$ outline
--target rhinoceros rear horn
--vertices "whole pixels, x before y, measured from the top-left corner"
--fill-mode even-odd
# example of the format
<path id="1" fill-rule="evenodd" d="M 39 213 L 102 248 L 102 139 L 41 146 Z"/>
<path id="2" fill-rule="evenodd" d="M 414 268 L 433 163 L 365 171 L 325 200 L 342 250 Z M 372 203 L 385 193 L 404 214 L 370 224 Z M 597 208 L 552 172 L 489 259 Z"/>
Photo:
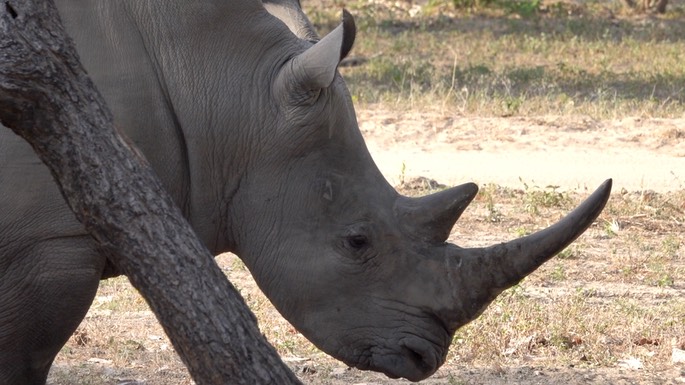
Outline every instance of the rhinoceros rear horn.
<path id="1" fill-rule="evenodd" d="M 400 197 L 396 203 L 395 208 L 396 214 L 404 225 L 409 228 L 411 233 L 418 235 L 425 240 L 434 243 L 444 242 L 448 237 L 452 228 L 463 212 L 476 195 L 479 188 L 473 183 L 468 183 L 419 198 Z"/>
<path id="2" fill-rule="evenodd" d="M 292 72 L 286 76 L 293 76 L 289 80 L 294 81 L 306 90 L 316 90 L 327 88 L 333 82 L 339 63 L 350 51 L 354 42 L 356 31 L 356 27 L 352 15 L 344 9 L 343 11 L 342 23 L 325 37 L 305 51 L 292 59 L 290 68 Z"/>

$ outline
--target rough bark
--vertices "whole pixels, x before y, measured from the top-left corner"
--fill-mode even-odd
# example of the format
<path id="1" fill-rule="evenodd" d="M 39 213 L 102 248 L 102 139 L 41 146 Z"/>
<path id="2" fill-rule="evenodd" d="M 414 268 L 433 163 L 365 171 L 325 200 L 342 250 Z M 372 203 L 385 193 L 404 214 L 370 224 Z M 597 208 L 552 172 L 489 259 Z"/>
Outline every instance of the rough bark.
<path id="1" fill-rule="evenodd" d="M 197 384 L 294 384 L 299 382 L 258 330 L 256 320 L 238 293 L 227 280 L 204 245 L 199 241 L 147 163 L 114 129 L 108 108 L 81 66 L 71 42 L 67 37 L 52 1 L 7 0 L 0 3 L 0 121 L 28 141 L 51 170 L 64 196 L 80 221 L 147 300 Z"/>

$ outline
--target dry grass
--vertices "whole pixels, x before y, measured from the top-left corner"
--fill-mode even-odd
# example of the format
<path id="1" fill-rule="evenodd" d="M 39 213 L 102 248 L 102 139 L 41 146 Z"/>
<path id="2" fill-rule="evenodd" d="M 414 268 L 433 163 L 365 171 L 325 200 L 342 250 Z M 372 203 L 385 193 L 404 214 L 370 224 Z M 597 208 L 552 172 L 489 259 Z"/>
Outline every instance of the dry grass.
<path id="1" fill-rule="evenodd" d="M 530 372 L 573 368 L 574 373 L 614 368 L 639 363 L 643 367 L 631 377 L 640 381 L 653 376 L 673 379 L 681 375 L 671 361 L 672 348 L 685 349 L 685 234 L 682 229 L 685 218 L 685 192 L 662 194 L 615 193 L 601 218 L 579 240 L 520 284 L 501 295 L 480 318 L 458 331 L 446 363 L 432 383 L 456 383 L 456 377 L 467 383 L 475 378 L 505 378 L 508 368 L 538 368 Z M 186 372 L 145 303 L 123 278 L 104 281 L 89 315 L 59 356 L 51 377 L 52 384 L 125 384 L 124 380 L 136 380 L 146 384 L 192 384 Z M 484 188 L 452 233 L 452 241 L 464 246 L 489 244 L 546 226 L 579 202 L 584 194 L 566 192 L 561 195 L 552 189 L 538 189 L 522 185 L 522 189 L 506 189 L 490 184 Z M 380 375 L 349 370 L 314 347 L 277 313 L 255 285 L 243 264 L 234 256 L 222 254 L 217 261 L 256 314 L 264 334 L 305 382 L 319 384 L 339 384 L 359 382 L 390 383 Z"/>
<path id="2" fill-rule="evenodd" d="M 516 287 L 501 296 L 482 317 L 458 333 L 451 357 L 477 365 L 512 366 L 527 362 L 550 367 L 582 366 L 609 367 L 632 357 L 638 359 L 649 370 L 662 371 L 672 368 L 670 360 L 673 346 L 682 348 L 685 341 L 685 294 L 682 290 L 685 277 L 685 235 L 682 231 L 685 215 L 685 194 L 681 192 L 667 195 L 654 194 L 646 201 L 644 194 L 615 194 L 600 219 L 583 237 Z M 542 206 L 535 218 L 519 212 L 531 198 L 531 192 L 521 191 L 519 198 L 499 208 L 499 222 L 510 228 L 536 229 L 559 216 L 559 208 L 546 206 L 539 192 L 532 198 Z M 483 197 L 486 208 L 479 207 L 483 219 L 475 219 L 476 223 L 492 220 L 487 193 Z M 511 192 L 501 192 L 495 201 L 504 202 Z"/>
<path id="3" fill-rule="evenodd" d="M 361 105 L 380 102 L 405 108 L 407 104 L 419 108 L 439 102 L 443 107 L 465 115 L 489 116 L 586 115 L 602 119 L 626 116 L 663 117 L 682 117 L 685 98 L 685 67 L 681 64 L 685 59 L 685 20 L 680 16 L 685 5 L 675 2 L 670 13 L 663 17 L 635 16 L 621 17 L 609 2 L 592 2 L 584 7 L 569 2 L 533 17 L 523 18 L 489 9 L 468 12 L 454 10 L 448 3 L 437 1 L 418 7 L 416 2 L 357 1 L 344 4 L 357 16 L 360 29 L 353 54 L 366 60 L 365 64 L 342 71 L 354 97 Z M 305 3 L 315 22 L 324 30 L 336 24 L 338 8 L 326 1 Z"/>

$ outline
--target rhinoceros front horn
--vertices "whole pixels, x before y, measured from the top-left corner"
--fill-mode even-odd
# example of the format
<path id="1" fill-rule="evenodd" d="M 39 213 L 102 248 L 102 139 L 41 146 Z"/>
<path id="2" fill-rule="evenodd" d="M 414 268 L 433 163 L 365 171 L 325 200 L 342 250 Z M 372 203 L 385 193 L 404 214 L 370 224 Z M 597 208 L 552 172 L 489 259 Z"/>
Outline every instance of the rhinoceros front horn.
<path id="1" fill-rule="evenodd" d="M 452 332 L 479 316 L 491 301 L 504 290 L 516 284 L 570 244 L 590 226 L 601 212 L 609 198 L 613 180 L 608 179 L 578 207 L 554 225 L 530 235 L 505 243 L 483 248 L 462 248 L 449 244 L 439 247 L 445 251 L 447 280 L 452 294 L 451 304 L 448 309 L 442 309 L 438 315 Z M 452 218 L 458 217 L 463 209 L 461 205 L 469 202 L 475 193 L 475 186 L 465 185 L 442 192 L 453 197 L 452 204 L 445 214 L 437 216 L 439 234 L 433 239 L 438 240 L 445 237 L 444 228 Z M 433 198 L 425 198 L 429 206 L 444 199 L 438 195 Z"/>

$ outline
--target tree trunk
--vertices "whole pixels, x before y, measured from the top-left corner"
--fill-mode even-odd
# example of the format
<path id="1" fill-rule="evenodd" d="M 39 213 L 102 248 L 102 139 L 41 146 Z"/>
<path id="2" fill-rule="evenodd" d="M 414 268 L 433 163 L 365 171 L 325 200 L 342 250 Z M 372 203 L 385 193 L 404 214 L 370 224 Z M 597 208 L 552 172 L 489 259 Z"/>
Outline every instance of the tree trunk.
<path id="1" fill-rule="evenodd" d="M 256 319 L 237 292 L 227 280 L 204 245 L 199 241 L 143 157 L 115 132 L 110 111 L 83 69 L 62 26 L 52 1 L 6 0 L 0 4 L 0 121 L 29 142 L 42 160 L 49 167 L 69 205 L 87 230 L 106 251 L 113 262 L 124 272 L 150 305 L 197 384 L 294 384 L 299 382 L 258 330 Z"/>

